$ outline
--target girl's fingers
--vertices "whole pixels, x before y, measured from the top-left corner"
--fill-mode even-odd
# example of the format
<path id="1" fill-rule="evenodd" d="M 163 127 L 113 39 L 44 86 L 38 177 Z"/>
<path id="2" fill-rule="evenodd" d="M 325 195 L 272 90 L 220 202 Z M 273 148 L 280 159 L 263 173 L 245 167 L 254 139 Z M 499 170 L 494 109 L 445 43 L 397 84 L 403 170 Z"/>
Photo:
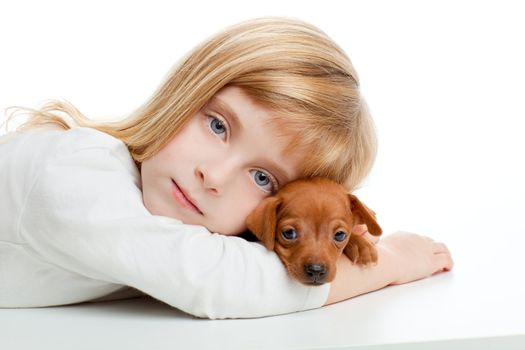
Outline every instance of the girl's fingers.
<path id="1" fill-rule="evenodd" d="M 379 241 L 379 237 L 371 235 L 369 232 L 366 224 L 361 224 L 359 225 L 355 225 L 352 230 L 352 234 L 354 234 L 362 236 L 372 243 L 375 244 Z"/>
<path id="2" fill-rule="evenodd" d="M 362 224 L 360 225 L 355 225 L 352 230 L 352 232 L 353 234 L 362 235 L 368 232 L 367 226 L 366 224 Z"/>
<path id="3" fill-rule="evenodd" d="M 451 255 L 447 252 L 438 253 L 434 255 L 435 268 L 436 272 L 444 271 L 448 271 L 451 270 L 454 264 Z"/>
<path id="4" fill-rule="evenodd" d="M 447 271 L 452 269 L 453 265 L 453 261 L 450 252 L 448 248 L 444 243 L 438 242 L 432 242 L 432 246 L 434 254 L 437 264 L 439 270 Z"/>
<path id="5" fill-rule="evenodd" d="M 434 253 L 449 253 L 448 247 L 443 243 L 439 242 L 432 242 L 432 249 Z"/>

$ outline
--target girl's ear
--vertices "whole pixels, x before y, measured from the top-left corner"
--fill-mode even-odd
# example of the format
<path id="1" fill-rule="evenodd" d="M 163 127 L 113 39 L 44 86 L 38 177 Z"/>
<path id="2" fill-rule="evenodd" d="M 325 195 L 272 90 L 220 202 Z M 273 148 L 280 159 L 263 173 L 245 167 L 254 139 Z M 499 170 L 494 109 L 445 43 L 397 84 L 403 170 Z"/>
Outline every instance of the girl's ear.
<path id="1" fill-rule="evenodd" d="M 349 194 L 351 212 L 355 219 L 354 225 L 362 224 L 366 224 L 368 230 L 372 235 L 377 236 L 382 235 L 382 230 L 376 220 L 374 212 L 363 204 L 355 195 Z"/>
<path id="2" fill-rule="evenodd" d="M 278 208 L 281 203 L 281 199 L 277 197 L 273 196 L 264 199 L 248 216 L 246 220 L 246 226 L 263 244 L 268 250 L 273 250 L 275 243 L 275 234 L 277 219 L 277 212 Z"/>

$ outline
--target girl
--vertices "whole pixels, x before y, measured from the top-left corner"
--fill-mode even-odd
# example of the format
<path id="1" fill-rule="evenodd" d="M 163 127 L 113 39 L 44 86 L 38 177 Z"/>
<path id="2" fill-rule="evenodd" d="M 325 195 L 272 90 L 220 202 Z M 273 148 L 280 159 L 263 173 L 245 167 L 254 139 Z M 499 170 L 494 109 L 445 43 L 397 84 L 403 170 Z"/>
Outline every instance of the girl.
<path id="1" fill-rule="evenodd" d="M 403 233 L 388 236 L 378 243 L 379 264 L 365 268 L 352 265 L 344 255 L 339 261 L 337 278 L 329 285 L 306 287 L 291 279 L 275 254 L 256 244 L 234 236 L 245 231 L 244 219 L 258 203 L 288 181 L 305 176 L 326 176 L 354 190 L 370 170 L 377 150 L 372 120 L 360 95 L 358 78 L 347 55 L 320 30 L 302 21 L 279 18 L 263 18 L 236 24 L 199 45 L 170 72 L 153 96 L 122 122 L 97 122 L 87 119 L 69 103 L 53 100 L 37 110 L 29 110 L 29 121 L 0 140 L 0 259 L 0 307 L 34 307 L 70 304 L 106 297 L 114 292 L 140 291 L 196 316 L 214 318 L 258 317 L 315 308 L 387 286 L 419 279 L 452 267 L 452 260 L 446 246 L 419 235 Z M 355 234 L 362 234 L 367 230 L 356 226 Z"/>

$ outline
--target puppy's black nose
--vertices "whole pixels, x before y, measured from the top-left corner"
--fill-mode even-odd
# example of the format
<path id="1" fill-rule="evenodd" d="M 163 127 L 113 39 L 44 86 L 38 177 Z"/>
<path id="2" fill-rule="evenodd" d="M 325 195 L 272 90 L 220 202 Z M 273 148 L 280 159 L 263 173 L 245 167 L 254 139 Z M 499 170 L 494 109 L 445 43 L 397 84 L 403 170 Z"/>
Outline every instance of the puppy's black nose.
<path id="1" fill-rule="evenodd" d="M 327 272 L 327 269 L 325 265 L 321 264 L 307 264 L 304 266 L 304 270 L 306 275 L 311 281 L 312 282 L 321 282 L 324 278 Z"/>

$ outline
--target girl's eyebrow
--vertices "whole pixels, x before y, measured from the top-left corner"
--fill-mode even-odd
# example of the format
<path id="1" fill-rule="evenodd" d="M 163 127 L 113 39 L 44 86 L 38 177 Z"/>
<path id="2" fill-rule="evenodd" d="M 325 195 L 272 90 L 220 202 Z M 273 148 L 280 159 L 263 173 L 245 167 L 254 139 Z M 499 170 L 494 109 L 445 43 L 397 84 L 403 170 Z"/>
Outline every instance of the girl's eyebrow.
<path id="1" fill-rule="evenodd" d="M 235 112 L 227 103 L 216 96 L 213 96 L 209 101 L 208 105 L 216 108 L 231 121 L 234 127 L 240 131 L 242 131 L 244 127 L 238 116 Z M 271 159 L 267 159 L 266 162 L 268 166 L 276 176 L 279 180 L 279 184 L 284 184 L 288 182 L 292 179 L 292 176 L 275 162 Z"/>
<path id="2" fill-rule="evenodd" d="M 218 109 L 219 109 L 221 113 L 228 117 L 231 121 L 234 127 L 239 130 L 243 131 L 243 125 L 234 110 L 230 108 L 230 106 L 218 97 L 214 96 L 209 100 L 209 105 L 213 106 Z"/>

